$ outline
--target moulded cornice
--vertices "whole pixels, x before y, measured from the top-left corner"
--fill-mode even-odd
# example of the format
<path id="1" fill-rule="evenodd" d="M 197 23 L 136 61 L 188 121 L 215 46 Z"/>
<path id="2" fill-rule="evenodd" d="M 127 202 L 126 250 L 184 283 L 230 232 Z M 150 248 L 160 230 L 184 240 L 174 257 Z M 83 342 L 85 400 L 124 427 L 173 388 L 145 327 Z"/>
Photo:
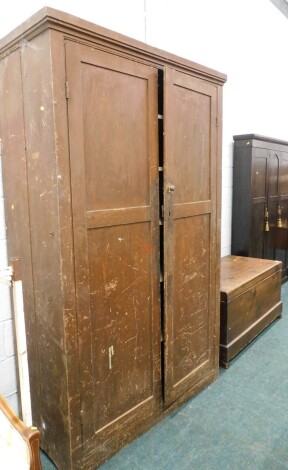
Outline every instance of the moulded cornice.
<path id="1" fill-rule="evenodd" d="M 170 53 L 148 45 L 137 40 L 128 37 L 72 15 L 48 7 L 44 7 L 7 35 L 0 40 L 0 56 L 8 54 L 23 44 L 23 41 L 28 41 L 42 32 L 48 29 L 58 30 L 70 38 L 77 38 L 86 41 L 92 41 L 112 48 L 130 55 L 134 55 L 150 62 L 154 63 L 159 66 L 169 65 L 182 70 L 193 71 L 197 76 L 204 77 L 208 80 L 217 84 L 223 85 L 227 79 L 226 75 L 204 66 Z"/>

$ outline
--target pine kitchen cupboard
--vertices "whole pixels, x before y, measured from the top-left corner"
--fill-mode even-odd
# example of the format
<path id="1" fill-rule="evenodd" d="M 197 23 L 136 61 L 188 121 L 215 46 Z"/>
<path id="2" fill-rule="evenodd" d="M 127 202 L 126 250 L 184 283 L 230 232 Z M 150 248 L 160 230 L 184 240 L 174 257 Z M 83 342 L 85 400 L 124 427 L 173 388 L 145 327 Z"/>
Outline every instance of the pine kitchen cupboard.
<path id="1" fill-rule="evenodd" d="M 58 11 L 46 7 L 0 41 L 0 134 L 2 145 L 9 258 L 21 260 L 33 414 L 33 422 L 42 432 L 42 446 L 61 470 L 92 469 L 217 378 L 219 349 L 220 185 L 222 87 L 226 79 L 225 75 Z"/>
<path id="2" fill-rule="evenodd" d="M 255 134 L 234 135 L 233 197 L 232 236 L 232 254 L 242 256 L 282 261 L 282 281 L 287 281 L 288 255 L 288 142 Z"/>

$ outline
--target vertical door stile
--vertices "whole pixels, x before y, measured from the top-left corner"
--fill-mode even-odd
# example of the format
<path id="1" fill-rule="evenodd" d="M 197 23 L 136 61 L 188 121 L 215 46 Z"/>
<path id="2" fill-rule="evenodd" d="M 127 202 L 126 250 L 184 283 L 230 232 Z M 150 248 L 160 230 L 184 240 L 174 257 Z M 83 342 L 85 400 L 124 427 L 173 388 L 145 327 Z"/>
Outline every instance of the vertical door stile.
<path id="1" fill-rule="evenodd" d="M 92 379 L 91 372 L 91 357 L 90 353 L 91 335 L 90 296 L 89 281 L 87 228 L 86 211 L 86 193 L 83 189 L 85 186 L 85 172 L 83 138 L 83 115 L 81 85 L 81 69 L 79 65 L 81 61 L 81 52 L 80 45 L 75 43 L 66 42 L 65 46 L 66 54 L 66 66 L 67 80 L 65 84 L 65 91 L 67 94 L 67 82 L 74 91 L 67 101 L 68 111 L 69 138 L 70 144 L 69 150 L 70 154 L 72 214 L 73 220 L 74 250 L 74 254 L 76 289 L 76 300 L 77 322 L 78 333 L 77 337 L 79 353 L 79 382 L 85 386 L 80 386 L 81 394 L 81 419 L 83 425 L 83 418 L 85 415 L 85 409 L 93 409 L 93 394 L 90 394 L 88 387 L 84 384 L 90 384 Z M 89 427 L 86 432 L 93 433 L 93 423 L 91 419 L 85 426 Z"/>

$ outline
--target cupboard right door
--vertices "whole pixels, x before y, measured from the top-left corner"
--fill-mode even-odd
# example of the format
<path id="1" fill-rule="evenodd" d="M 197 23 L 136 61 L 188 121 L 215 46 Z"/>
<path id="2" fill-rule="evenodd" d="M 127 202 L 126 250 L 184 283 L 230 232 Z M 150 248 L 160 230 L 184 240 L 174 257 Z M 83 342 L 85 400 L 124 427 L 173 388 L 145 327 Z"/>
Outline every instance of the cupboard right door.
<path id="1" fill-rule="evenodd" d="M 280 215 L 282 224 L 282 227 L 278 229 L 277 233 L 276 244 L 276 255 L 275 259 L 282 261 L 282 279 L 287 279 L 288 255 L 288 152 L 279 152 L 279 176 L 278 191 L 279 205 L 281 209 Z"/>
<path id="2" fill-rule="evenodd" d="M 217 227 L 216 211 L 217 207 L 217 88 L 195 77 L 167 68 L 164 75 L 164 344 L 165 404 L 171 403 L 182 393 L 206 379 L 215 367 L 215 319 L 218 306 L 216 300 L 219 287 L 217 279 L 217 251 L 216 247 Z"/>
<path id="3" fill-rule="evenodd" d="M 287 276 L 287 247 L 288 243 L 287 226 L 288 202 L 288 185 L 287 181 L 288 173 L 288 152 L 272 151 L 268 160 L 267 181 L 267 202 L 269 217 L 269 232 L 265 232 L 264 258 L 277 260 L 282 262 L 282 277 L 284 280 Z"/>

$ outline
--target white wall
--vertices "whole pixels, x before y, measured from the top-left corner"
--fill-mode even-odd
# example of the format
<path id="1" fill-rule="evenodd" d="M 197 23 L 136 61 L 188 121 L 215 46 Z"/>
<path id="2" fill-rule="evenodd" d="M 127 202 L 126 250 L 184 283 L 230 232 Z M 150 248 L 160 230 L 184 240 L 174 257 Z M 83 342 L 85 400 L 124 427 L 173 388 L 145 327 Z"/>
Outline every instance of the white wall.
<path id="1" fill-rule="evenodd" d="M 255 133 L 288 140 L 288 64 L 286 48 L 288 41 L 288 21 L 269 0 L 82 0 L 76 3 L 69 0 L 47 0 L 49 6 L 62 10 L 156 46 L 228 74 L 228 81 L 224 88 L 223 166 L 222 189 L 222 255 L 230 254 L 231 245 L 232 168 L 233 134 Z M 11 316 L 7 294 L 0 290 L 0 393 L 14 397 L 15 385 L 15 374 L 11 328 Z M 11 0 L 0 5 L 0 38 L 46 4 L 41 0 L 27 0 L 23 2 Z M 3 225 L 1 214 L 3 210 L 3 199 L 0 192 L 0 267 L 6 260 Z"/>
<path id="2" fill-rule="evenodd" d="M 288 19 L 268 0 L 172 0 L 147 0 L 147 28 L 146 37 L 148 43 L 175 53 L 218 70 L 228 75 L 228 80 L 224 87 L 224 111 L 222 177 L 222 230 L 221 251 L 223 256 L 231 253 L 231 219 L 232 197 L 233 135 L 249 133 L 255 133 L 288 140 L 288 63 L 286 50 L 288 42 Z"/>

